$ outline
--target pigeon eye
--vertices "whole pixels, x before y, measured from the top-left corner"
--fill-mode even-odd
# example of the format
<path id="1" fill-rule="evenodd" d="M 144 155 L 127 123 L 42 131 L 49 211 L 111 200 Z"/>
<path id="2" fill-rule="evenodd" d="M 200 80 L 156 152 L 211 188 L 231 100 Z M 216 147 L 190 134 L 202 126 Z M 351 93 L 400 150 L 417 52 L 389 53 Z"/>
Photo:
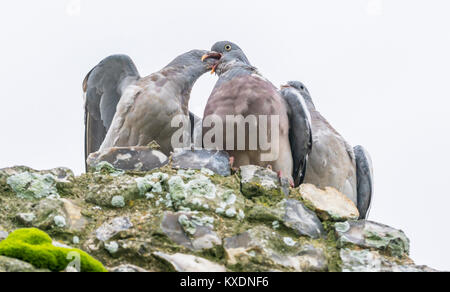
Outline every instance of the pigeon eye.
<path id="1" fill-rule="evenodd" d="M 232 48 L 231 45 L 225 45 L 225 50 L 227 51 L 231 51 Z"/>

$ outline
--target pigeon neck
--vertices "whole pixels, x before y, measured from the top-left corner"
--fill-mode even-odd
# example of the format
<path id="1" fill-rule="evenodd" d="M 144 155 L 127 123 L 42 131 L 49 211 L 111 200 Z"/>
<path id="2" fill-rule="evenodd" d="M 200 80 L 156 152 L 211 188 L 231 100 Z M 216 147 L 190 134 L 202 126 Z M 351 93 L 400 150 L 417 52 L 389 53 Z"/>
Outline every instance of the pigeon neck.
<path id="1" fill-rule="evenodd" d="M 249 75 L 257 73 L 257 69 L 254 67 L 241 62 L 231 62 L 233 63 L 220 64 L 216 72 L 219 76 L 219 79 L 215 87 L 216 88 L 220 87 L 223 83 L 227 82 L 237 77 Z"/>
<path id="2" fill-rule="evenodd" d="M 207 72 L 207 70 L 203 62 L 198 64 L 180 65 L 171 67 L 167 67 L 163 69 L 163 73 L 168 72 L 167 77 L 177 91 L 176 97 L 177 96 L 186 114 L 188 113 L 188 106 L 191 92 L 193 87 L 195 83 L 201 76 Z"/>
<path id="3" fill-rule="evenodd" d="M 258 70 L 254 67 L 249 64 L 235 60 L 233 60 L 233 61 L 225 63 L 219 64 L 218 68 L 217 69 L 217 74 L 221 77 L 228 74 L 234 75 L 232 71 L 238 71 L 242 73 L 246 73 L 251 74 Z"/>

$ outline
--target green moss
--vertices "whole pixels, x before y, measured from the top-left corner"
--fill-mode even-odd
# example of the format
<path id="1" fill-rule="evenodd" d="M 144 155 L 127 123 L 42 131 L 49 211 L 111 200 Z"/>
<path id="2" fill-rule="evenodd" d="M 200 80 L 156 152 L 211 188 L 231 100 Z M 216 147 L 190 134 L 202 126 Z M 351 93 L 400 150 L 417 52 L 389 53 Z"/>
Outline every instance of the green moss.
<path id="1" fill-rule="evenodd" d="M 37 268 L 45 268 L 55 272 L 62 271 L 70 264 L 73 258 L 69 257 L 71 253 L 75 253 L 80 256 L 80 266 L 81 272 L 105 272 L 107 271 L 102 264 L 81 250 L 56 247 L 52 245 L 52 239 L 44 232 L 34 228 L 29 229 L 19 229 L 9 235 L 8 238 L 0 243 L 0 255 L 14 258 L 31 263 Z"/>
<path id="2" fill-rule="evenodd" d="M 341 272 L 342 270 L 342 261 L 340 257 L 340 250 L 337 245 L 337 240 L 336 235 L 334 230 L 329 230 L 328 235 L 325 241 L 326 247 L 326 251 L 328 262 L 328 271 L 331 272 Z M 327 231 L 328 227 L 331 227 L 331 222 L 330 224 L 326 224 L 324 225 Z"/>

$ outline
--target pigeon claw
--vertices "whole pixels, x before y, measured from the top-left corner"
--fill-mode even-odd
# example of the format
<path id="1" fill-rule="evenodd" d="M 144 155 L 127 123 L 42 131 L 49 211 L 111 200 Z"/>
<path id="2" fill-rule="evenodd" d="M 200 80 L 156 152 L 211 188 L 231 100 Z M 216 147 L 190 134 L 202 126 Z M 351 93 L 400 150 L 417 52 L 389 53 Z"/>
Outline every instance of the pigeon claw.
<path id="1" fill-rule="evenodd" d="M 230 166 L 232 169 L 235 161 L 235 158 L 234 157 L 230 157 L 229 160 Z"/>

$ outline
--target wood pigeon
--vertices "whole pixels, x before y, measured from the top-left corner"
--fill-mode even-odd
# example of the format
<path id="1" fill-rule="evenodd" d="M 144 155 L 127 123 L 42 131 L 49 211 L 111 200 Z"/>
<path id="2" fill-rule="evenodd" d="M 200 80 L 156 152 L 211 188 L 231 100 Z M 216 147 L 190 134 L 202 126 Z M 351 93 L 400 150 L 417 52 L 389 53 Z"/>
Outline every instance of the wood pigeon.
<path id="1" fill-rule="evenodd" d="M 131 58 L 125 55 L 113 55 L 103 60 L 88 73 L 83 83 L 83 89 L 85 93 L 85 158 L 96 151 L 114 147 L 145 146 L 154 141 L 161 145 L 161 151 L 168 156 L 172 150 L 171 140 L 173 133 L 178 129 L 171 127 L 171 120 L 178 115 L 185 115 L 190 117 L 192 132 L 194 129 L 194 125 L 198 125 L 200 119 L 188 111 L 188 105 L 192 88 L 194 84 L 200 76 L 212 69 L 217 61 L 213 59 L 203 62 L 201 58 L 207 51 L 193 50 L 178 57 L 161 70 L 145 78 L 141 78 Z"/>
<path id="2" fill-rule="evenodd" d="M 265 167 L 270 167 L 282 177 L 289 179 L 291 185 L 299 185 L 302 181 L 307 158 L 311 148 L 311 127 L 306 108 L 304 103 L 294 96 L 283 97 L 275 86 L 260 74 L 256 68 L 252 66 L 244 53 L 238 45 L 228 41 L 215 43 L 210 52 L 204 56 L 202 60 L 215 59 L 219 61 L 212 69 L 219 77 L 205 108 L 203 131 L 204 143 L 210 140 L 220 150 L 225 150 L 229 153 L 235 167 L 254 165 Z M 223 124 L 223 140 L 220 144 L 215 136 L 209 140 L 208 132 L 215 128 L 215 123 L 210 125 L 205 123 L 208 117 L 218 118 Z M 249 130 L 241 131 L 237 130 L 230 133 L 230 129 L 238 129 L 247 126 Z M 272 143 L 261 143 L 268 140 Z M 239 139 L 244 142 L 239 143 Z"/>
<path id="3" fill-rule="evenodd" d="M 371 158 L 368 152 L 361 146 L 352 148 L 346 141 L 329 123 L 316 109 L 309 92 L 305 85 L 297 81 L 292 81 L 281 87 L 283 96 L 296 95 L 301 96 L 306 103 L 311 118 L 313 139 L 312 150 L 309 156 L 306 168 L 306 173 L 304 182 L 313 184 L 320 188 L 332 187 L 340 191 L 352 200 L 357 206 L 360 213 L 361 219 L 367 218 L 371 204 L 373 193 L 373 170 Z"/>

